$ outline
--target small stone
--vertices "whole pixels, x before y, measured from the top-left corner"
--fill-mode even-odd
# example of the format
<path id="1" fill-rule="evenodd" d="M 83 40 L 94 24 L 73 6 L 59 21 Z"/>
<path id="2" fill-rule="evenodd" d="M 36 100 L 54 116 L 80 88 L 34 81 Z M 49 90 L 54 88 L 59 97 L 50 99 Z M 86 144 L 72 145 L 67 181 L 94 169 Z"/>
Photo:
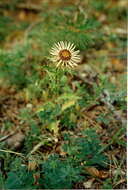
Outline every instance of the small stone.
<path id="1" fill-rule="evenodd" d="M 26 105 L 27 108 L 32 109 L 33 105 L 29 103 L 29 104 Z"/>
<path id="2" fill-rule="evenodd" d="M 10 149 L 11 148 L 13 150 L 20 148 L 24 140 L 25 136 L 22 132 L 19 132 L 15 134 L 10 137 L 6 140 L 6 142 Z"/>

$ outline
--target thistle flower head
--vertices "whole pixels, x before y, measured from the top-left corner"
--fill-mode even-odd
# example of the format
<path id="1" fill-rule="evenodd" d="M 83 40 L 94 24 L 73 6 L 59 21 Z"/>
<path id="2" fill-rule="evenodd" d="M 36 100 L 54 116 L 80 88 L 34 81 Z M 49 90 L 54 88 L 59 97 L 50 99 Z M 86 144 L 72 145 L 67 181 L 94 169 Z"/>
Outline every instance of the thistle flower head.
<path id="1" fill-rule="evenodd" d="M 51 60 L 56 63 L 56 67 L 71 67 L 78 66 L 76 65 L 80 62 L 81 58 L 79 54 L 79 50 L 75 51 L 75 45 L 69 42 L 65 42 L 61 41 L 59 42 L 54 44 L 54 45 L 51 49 L 50 53 L 52 56 Z"/>

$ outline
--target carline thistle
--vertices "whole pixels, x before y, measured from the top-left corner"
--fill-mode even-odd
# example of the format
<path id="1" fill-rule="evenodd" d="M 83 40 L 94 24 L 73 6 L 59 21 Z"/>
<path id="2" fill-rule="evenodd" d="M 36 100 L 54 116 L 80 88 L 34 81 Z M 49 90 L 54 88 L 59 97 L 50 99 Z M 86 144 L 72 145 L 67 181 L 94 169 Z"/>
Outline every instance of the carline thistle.
<path id="1" fill-rule="evenodd" d="M 50 53 L 52 55 L 51 59 L 56 65 L 56 67 L 69 67 L 73 68 L 73 67 L 77 66 L 77 65 L 81 60 L 80 52 L 79 50 L 75 51 L 75 47 L 76 48 L 74 44 L 73 43 L 60 41 L 60 42 L 53 44 L 55 45 L 51 48 Z"/>

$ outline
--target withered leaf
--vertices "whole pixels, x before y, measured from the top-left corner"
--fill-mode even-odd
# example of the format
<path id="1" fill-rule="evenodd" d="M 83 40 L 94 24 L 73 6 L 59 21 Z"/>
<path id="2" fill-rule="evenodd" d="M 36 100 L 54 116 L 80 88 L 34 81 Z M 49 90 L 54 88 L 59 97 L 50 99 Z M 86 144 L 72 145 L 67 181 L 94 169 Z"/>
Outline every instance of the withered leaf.
<path id="1" fill-rule="evenodd" d="M 97 177 L 103 179 L 107 178 L 108 176 L 108 172 L 106 171 L 100 170 L 100 171 L 94 167 L 86 167 L 85 170 L 91 175 L 95 177 Z"/>

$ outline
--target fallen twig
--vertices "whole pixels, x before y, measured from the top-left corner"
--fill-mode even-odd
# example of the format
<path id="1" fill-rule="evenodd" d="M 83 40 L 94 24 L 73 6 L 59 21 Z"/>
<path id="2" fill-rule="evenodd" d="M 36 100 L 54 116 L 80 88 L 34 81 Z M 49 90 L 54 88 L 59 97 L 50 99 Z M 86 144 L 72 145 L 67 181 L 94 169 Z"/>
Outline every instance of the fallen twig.
<path id="1" fill-rule="evenodd" d="M 18 9 L 23 9 L 31 11 L 40 12 L 42 11 L 42 7 L 35 4 L 25 3 L 16 3 L 18 4 L 14 4 L 14 7 Z M 10 9 L 10 3 L 5 2 L 7 3 L 1 3 L 0 1 L 0 8 L 6 9 Z M 12 4 L 11 7 L 13 6 Z"/>
<path id="2" fill-rule="evenodd" d="M 11 153 L 19 156 L 25 159 L 25 157 L 20 153 L 9 150 L 0 149 L 1 152 Z"/>
<path id="3" fill-rule="evenodd" d="M 9 134 L 5 136 L 0 138 L 0 142 L 4 141 L 5 140 L 14 135 L 14 134 L 18 131 L 16 130 L 14 131 Z"/>

